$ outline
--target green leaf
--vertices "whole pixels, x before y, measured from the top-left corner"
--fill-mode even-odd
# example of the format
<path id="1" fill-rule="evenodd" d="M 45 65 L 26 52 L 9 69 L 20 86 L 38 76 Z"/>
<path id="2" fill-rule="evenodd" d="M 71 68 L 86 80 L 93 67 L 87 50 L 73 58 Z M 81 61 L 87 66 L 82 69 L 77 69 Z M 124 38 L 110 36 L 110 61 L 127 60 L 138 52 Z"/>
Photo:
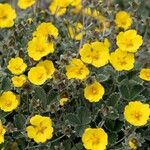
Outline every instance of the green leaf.
<path id="1" fill-rule="evenodd" d="M 79 119 L 75 114 L 71 113 L 67 114 L 65 117 L 65 119 L 68 120 L 71 125 L 76 126 L 81 124 L 80 120 Z"/>
<path id="2" fill-rule="evenodd" d="M 47 96 L 44 89 L 41 87 L 36 87 L 34 90 L 35 94 L 34 92 L 34 97 L 37 99 L 39 99 L 44 109 L 45 108 L 47 107 Z"/>
<path id="3" fill-rule="evenodd" d="M 26 120 L 26 119 L 22 114 L 18 114 L 14 116 L 14 123 L 15 125 L 18 129 L 22 129 L 24 127 Z"/>
<path id="4" fill-rule="evenodd" d="M 79 125 L 75 127 L 76 134 L 79 138 L 80 137 L 83 135 L 85 129 L 91 127 L 88 125 Z"/>
<path id="5" fill-rule="evenodd" d="M 119 89 L 123 98 L 126 99 L 130 100 L 133 99 L 138 95 L 140 95 L 140 94 L 144 89 L 145 88 L 141 85 L 134 85 L 130 83 L 125 83 L 127 84 L 122 84 Z"/>
<path id="6" fill-rule="evenodd" d="M 86 108 L 81 106 L 81 108 L 80 106 L 77 110 L 77 115 L 82 125 L 83 123 L 83 125 L 86 124 L 87 124 L 91 122 L 91 115 L 90 111 L 86 109 Z"/>
<path id="7" fill-rule="evenodd" d="M 114 106 L 113 107 L 117 104 L 120 99 L 120 94 L 115 92 L 116 93 L 112 93 L 108 99 L 108 103 L 106 103 L 110 106 Z"/>
<path id="8" fill-rule="evenodd" d="M 108 134 L 108 139 L 109 143 L 108 141 L 109 144 L 114 144 L 118 139 L 118 135 L 115 133 L 111 133 L 113 132 L 109 133 Z"/>
<path id="9" fill-rule="evenodd" d="M 140 94 L 144 89 L 145 88 L 141 85 L 135 85 L 134 87 L 133 85 L 131 92 L 130 99 L 134 99 L 136 96 L 140 95 Z"/>
<path id="10" fill-rule="evenodd" d="M 82 150 L 83 149 L 83 145 L 80 143 L 76 144 L 70 149 L 73 150 Z"/>
<path id="11" fill-rule="evenodd" d="M 109 131 L 114 132 L 119 132 L 122 128 L 124 124 L 124 122 L 118 120 L 114 120 L 106 119 L 105 124 L 105 126 Z"/>
<path id="12" fill-rule="evenodd" d="M 63 145 L 65 149 L 66 150 L 70 150 L 71 148 L 71 144 L 70 140 L 65 140 L 63 143 Z"/>
<path id="13" fill-rule="evenodd" d="M 6 77 L 7 78 L 5 78 L 2 80 L 1 89 L 5 91 L 7 91 L 11 90 L 11 83 L 10 79 Z"/>
<path id="14" fill-rule="evenodd" d="M 108 80 L 110 76 L 108 73 L 106 74 L 98 74 L 97 77 L 96 77 L 99 82 L 103 82 Z"/>
<path id="15" fill-rule="evenodd" d="M 47 96 L 47 105 L 49 105 L 57 101 L 58 96 L 58 92 L 53 90 L 49 91 L 49 92 Z"/>
<path id="16" fill-rule="evenodd" d="M 124 84 L 122 84 L 119 89 L 123 98 L 126 99 L 130 99 L 130 90 L 128 86 Z"/>

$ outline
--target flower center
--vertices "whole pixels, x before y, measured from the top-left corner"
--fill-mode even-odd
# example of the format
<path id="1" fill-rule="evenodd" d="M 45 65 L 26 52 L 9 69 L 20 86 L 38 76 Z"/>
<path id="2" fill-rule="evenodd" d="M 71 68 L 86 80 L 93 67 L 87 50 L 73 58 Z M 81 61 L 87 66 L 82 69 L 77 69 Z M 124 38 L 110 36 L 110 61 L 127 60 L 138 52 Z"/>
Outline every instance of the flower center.
<path id="1" fill-rule="evenodd" d="M 128 63 L 125 61 L 120 61 L 120 65 L 124 66 L 125 65 Z"/>
<path id="2" fill-rule="evenodd" d="M 97 94 L 97 90 L 94 88 L 92 88 L 92 93 L 93 95 Z"/>
<path id="3" fill-rule="evenodd" d="M 149 72 L 145 72 L 145 76 L 148 78 L 150 78 L 150 73 Z"/>
<path id="4" fill-rule="evenodd" d="M 5 106 L 10 107 L 12 104 L 13 103 L 9 100 L 6 100 L 5 105 Z"/>
<path id="5" fill-rule="evenodd" d="M 141 116 L 141 114 L 139 113 L 135 113 L 135 115 L 134 115 L 137 120 L 140 120 Z"/>
<path id="6" fill-rule="evenodd" d="M 130 41 L 127 42 L 127 47 L 133 47 L 133 43 L 131 39 Z"/>
<path id="7" fill-rule="evenodd" d="M 0 17 L 1 20 L 6 20 L 7 19 L 7 15 L 3 15 L 1 16 Z"/>

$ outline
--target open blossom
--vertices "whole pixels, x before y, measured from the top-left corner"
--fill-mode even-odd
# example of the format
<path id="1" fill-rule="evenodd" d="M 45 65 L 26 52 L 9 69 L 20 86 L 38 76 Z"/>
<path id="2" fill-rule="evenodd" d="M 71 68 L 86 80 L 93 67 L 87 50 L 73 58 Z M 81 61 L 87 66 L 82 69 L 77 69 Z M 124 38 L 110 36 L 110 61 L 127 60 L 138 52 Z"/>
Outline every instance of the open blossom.
<path id="1" fill-rule="evenodd" d="M 17 2 L 18 7 L 20 7 L 22 9 L 26 9 L 30 7 L 34 4 L 35 4 L 36 0 L 18 0 L 18 4 Z"/>
<path id="2" fill-rule="evenodd" d="M 44 84 L 44 83 L 47 79 L 47 72 L 44 66 L 35 66 L 37 67 L 33 67 L 29 70 L 28 74 L 28 78 L 31 83 L 36 85 L 40 85 Z"/>
<path id="3" fill-rule="evenodd" d="M 22 75 L 18 76 L 11 77 L 13 78 L 11 79 L 14 86 L 15 87 L 21 87 L 26 83 L 26 79 L 27 80 L 25 75 Z"/>
<path id="4" fill-rule="evenodd" d="M 97 102 L 102 99 L 103 96 L 105 92 L 105 89 L 104 88 L 99 82 L 95 81 L 95 82 L 89 85 L 88 84 L 84 90 L 84 97 L 91 102 Z"/>
<path id="5" fill-rule="evenodd" d="M 52 78 L 52 76 L 55 70 L 54 66 L 52 61 L 48 60 L 44 60 L 46 61 L 41 61 L 37 64 L 37 68 L 39 66 L 43 66 L 45 69 L 47 74 L 47 78 Z"/>
<path id="6" fill-rule="evenodd" d="M 12 74 L 18 75 L 24 72 L 27 67 L 26 62 L 25 64 L 23 59 L 19 57 L 14 57 L 16 58 L 11 58 L 8 63 L 8 66 L 7 67 Z"/>
<path id="7" fill-rule="evenodd" d="M 135 126 L 142 126 L 146 124 L 147 124 L 150 114 L 150 109 L 149 104 L 146 104 L 139 101 L 132 101 L 134 102 L 129 102 L 129 104 L 125 107 L 124 114 L 125 119 L 131 124 Z"/>
<path id="8" fill-rule="evenodd" d="M 150 81 L 150 68 L 142 68 L 139 75 L 140 78 L 146 81 Z"/>
<path id="9" fill-rule="evenodd" d="M 69 32 L 69 36 L 70 35 L 72 39 L 79 40 L 81 40 L 84 34 L 83 30 L 82 32 L 83 28 L 83 25 L 79 22 L 75 23 L 72 27 L 70 24 L 68 28 Z"/>
<path id="10" fill-rule="evenodd" d="M 12 8 L 10 4 L 4 3 L 5 4 L 0 3 L 0 28 L 8 28 L 13 26 L 14 24 L 14 19 L 17 17 L 15 9 Z"/>
<path id="11" fill-rule="evenodd" d="M 117 44 L 120 50 L 121 49 L 123 51 L 131 52 L 135 53 L 133 52 L 137 52 L 138 48 L 139 49 L 143 42 L 142 36 L 138 35 L 136 30 L 127 30 L 129 31 L 121 32 L 117 35 Z"/>
<path id="12" fill-rule="evenodd" d="M 129 13 L 128 13 L 125 11 L 119 11 L 116 15 L 115 22 L 117 26 L 118 27 L 122 28 L 126 30 L 127 29 L 131 26 L 132 22 L 132 18 L 130 17 Z"/>
<path id="13" fill-rule="evenodd" d="M 37 143 L 43 143 L 52 138 L 53 134 L 53 130 L 54 130 L 52 126 L 52 122 L 50 117 L 47 117 L 39 115 L 37 115 L 33 116 L 30 120 L 30 124 L 32 125 L 29 125 L 26 129 L 28 137 L 32 139 Z"/>
<path id="14" fill-rule="evenodd" d="M 118 71 L 127 70 L 131 70 L 134 66 L 135 59 L 134 58 L 134 54 L 123 51 L 119 49 L 116 50 L 110 54 L 110 62 L 113 67 Z"/>
<path id="15" fill-rule="evenodd" d="M 4 136 L 6 132 L 6 129 L 5 128 L 2 124 L 1 119 L 0 122 L 0 144 L 4 143 Z"/>
<path id="16" fill-rule="evenodd" d="M 8 92 L 3 92 L 0 96 L 0 109 L 4 111 L 5 112 L 9 112 L 17 108 L 20 102 L 20 100 L 19 96 L 14 93 L 10 91 L 6 91 Z"/>
<path id="17" fill-rule="evenodd" d="M 84 132 L 82 136 L 82 141 L 85 148 L 85 149 L 90 150 L 105 150 L 108 143 L 108 136 L 106 132 L 101 128 L 87 128 Z"/>
<path id="18" fill-rule="evenodd" d="M 49 7 L 50 12 L 54 15 L 58 16 L 62 16 L 64 13 L 65 15 L 66 9 L 69 5 L 71 1 L 72 0 L 63 0 L 65 1 L 59 0 L 52 0 L 52 1 Z"/>
<path id="19" fill-rule="evenodd" d="M 33 58 L 36 62 L 37 61 L 41 59 L 43 57 L 48 55 L 49 54 L 54 52 L 54 46 L 53 42 L 45 41 L 45 38 L 43 37 L 35 37 L 30 41 L 28 43 L 28 47 L 27 49 L 29 57 Z"/>
<path id="20" fill-rule="evenodd" d="M 58 36 L 58 29 L 50 22 L 44 22 L 39 25 L 38 26 L 36 29 L 37 30 L 33 32 L 33 36 L 39 37 L 43 37 L 46 39 L 44 40 L 49 40 L 49 38 L 52 38 L 53 41 L 53 37 L 55 40 Z"/>
<path id="21" fill-rule="evenodd" d="M 89 43 L 83 45 L 83 46 L 80 50 L 80 52 L 81 60 L 86 63 L 91 64 L 96 67 L 101 67 L 105 65 L 109 62 L 109 47 L 106 43 L 95 41 L 97 42 L 94 42 L 90 44 L 87 44 Z"/>
<path id="22" fill-rule="evenodd" d="M 81 79 L 81 80 L 86 78 L 89 73 L 89 70 L 88 69 L 83 62 L 79 59 L 74 58 L 74 59 L 71 60 L 70 64 L 66 66 L 66 72 L 67 70 L 66 75 L 68 79 L 74 78 L 77 79 Z"/>

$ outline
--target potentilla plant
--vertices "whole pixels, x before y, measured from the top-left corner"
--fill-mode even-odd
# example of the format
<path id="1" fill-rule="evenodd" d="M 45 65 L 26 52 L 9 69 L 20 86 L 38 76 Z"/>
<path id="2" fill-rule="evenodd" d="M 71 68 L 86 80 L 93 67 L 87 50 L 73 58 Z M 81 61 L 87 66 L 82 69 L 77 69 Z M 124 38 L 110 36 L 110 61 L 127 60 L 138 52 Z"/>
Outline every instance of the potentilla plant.
<path id="1" fill-rule="evenodd" d="M 0 90 L 0 148 L 6 150 L 73 150 L 125 150 L 148 149 L 150 146 L 150 126 L 149 122 L 150 110 L 149 100 L 150 96 L 149 83 L 150 79 L 149 46 L 149 19 L 147 15 L 148 7 L 146 0 L 142 3 L 141 1 L 126 1 L 80 0 L 53 0 L 49 1 L 35 0 L 19 0 L 13 4 L 5 1 L 0 3 Z"/>

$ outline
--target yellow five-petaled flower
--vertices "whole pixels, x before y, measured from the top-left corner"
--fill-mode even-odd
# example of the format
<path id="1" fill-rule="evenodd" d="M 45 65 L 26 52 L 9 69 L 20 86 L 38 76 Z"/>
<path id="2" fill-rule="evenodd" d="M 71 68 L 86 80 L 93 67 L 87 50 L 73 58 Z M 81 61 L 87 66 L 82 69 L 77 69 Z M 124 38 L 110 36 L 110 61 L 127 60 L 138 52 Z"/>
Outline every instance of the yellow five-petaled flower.
<path id="1" fill-rule="evenodd" d="M 11 58 L 9 62 L 8 61 L 8 66 L 7 67 L 10 71 L 12 74 L 18 75 L 24 72 L 27 67 L 26 63 L 24 63 L 23 59 L 19 57 L 15 57 L 17 58 Z"/>
<path id="2" fill-rule="evenodd" d="M 105 89 L 104 88 L 99 82 L 95 81 L 95 82 L 89 85 L 88 84 L 84 90 L 84 97 L 91 102 L 97 102 L 102 99 L 103 96 L 105 92 Z"/>
<path id="3" fill-rule="evenodd" d="M 149 104 L 146 104 L 139 101 L 132 101 L 134 102 L 129 102 L 129 104 L 125 107 L 124 114 L 125 119 L 131 124 L 135 126 L 142 126 L 146 124 L 147 124 L 148 118 L 149 120 L 150 113 L 150 109 Z"/>
<path id="4" fill-rule="evenodd" d="M 50 117 L 43 116 L 39 115 L 37 115 L 33 116 L 30 120 L 30 122 L 31 126 L 30 124 L 26 129 L 28 137 L 32 139 L 37 143 L 43 143 L 52 138 L 53 134 L 53 130 L 54 130 L 52 126 L 52 121 Z"/>
<path id="5" fill-rule="evenodd" d="M 20 97 L 11 91 L 5 91 L 7 92 L 3 92 L 0 96 L 0 109 L 4 111 L 5 112 L 9 112 L 17 108 L 20 102 Z"/>
<path id="6" fill-rule="evenodd" d="M 84 147 L 88 150 L 105 150 L 108 143 L 108 136 L 106 132 L 101 128 L 87 128 L 84 132 L 82 136 L 82 140 Z"/>
<path id="7" fill-rule="evenodd" d="M 79 59 L 75 58 L 73 58 L 70 63 L 70 64 L 66 66 L 66 72 L 67 70 L 66 75 L 68 79 L 72 79 L 73 78 L 82 80 L 86 78 L 89 73 L 89 71 L 85 64 Z"/>
<path id="8" fill-rule="evenodd" d="M 138 35 L 136 30 L 127 30 L 129 31 L 121 32 L 117 35 L 117 45 L 119 48 L 120 49 L 123 51 L 131 52 L 133 53 L 137 52 L 138 48 L 139 49 L 143 42 L 142 36 Z"/>
<path id="9" fill-rule="evenodd" d="M 10 4 L 4 3 L 5 4 L 0 3 L 0 28 L 8 28 L 13 26 L 14 24 L 14 19 L 17 17 L 15 9 L 12 8 Z"/>
<path id="10" fill-rule="evenodd" d="M 104 44 L 103 42 L 99 42 L 97 41 L 90 44 L 87 44 L 89 43 L 83 45 L 83 46 L 80 50 L 80 52 L 81 60 L 86 63 L 91 64 L 96 67 L 101 67 L 105 65 L 109 62 L 109 47 L 108 40 L 105 40 Z"/>
<path id="11" fill-rule="evenodd" d="M 119 11 L 116 15 L 115 22 L 117 26 L 118 27 L 122 28 L 126 30 L 127 29 L 131 26 L 132 22 L 132 18 L 130 17 L 129 13 L 128 13 L 125 11 Z"/>

